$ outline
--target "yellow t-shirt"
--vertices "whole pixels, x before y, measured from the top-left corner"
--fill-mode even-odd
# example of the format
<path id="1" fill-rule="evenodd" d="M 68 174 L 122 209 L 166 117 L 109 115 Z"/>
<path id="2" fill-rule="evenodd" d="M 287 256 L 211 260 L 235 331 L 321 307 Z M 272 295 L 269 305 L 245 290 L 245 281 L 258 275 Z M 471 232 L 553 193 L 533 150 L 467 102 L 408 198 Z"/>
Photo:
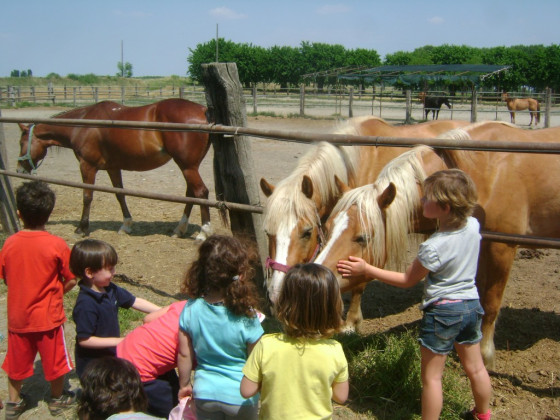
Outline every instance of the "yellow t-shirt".
<path id="1" fill-rule="evenodd" d="M 335 339 L 307 340 L 301 341 L 295 340 L 281 333 L 264 335 L 252 351 L 243 369 L 244 375 L 253 382 L 261 383 L 260 399 L 261 403 L 259 418 L 269 420 L 284 419 L 332 419 L 332 384 L 336 382 L 344 382 L 348 380 L 348 365 L 341 345 Z"/>

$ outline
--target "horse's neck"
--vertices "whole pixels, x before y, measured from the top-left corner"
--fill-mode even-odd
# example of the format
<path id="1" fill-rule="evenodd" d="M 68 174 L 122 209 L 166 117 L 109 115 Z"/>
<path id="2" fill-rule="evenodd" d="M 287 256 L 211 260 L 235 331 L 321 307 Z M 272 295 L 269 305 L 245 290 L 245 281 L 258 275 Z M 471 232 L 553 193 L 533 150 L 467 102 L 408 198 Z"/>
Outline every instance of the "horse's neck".
<path id="1" fill-rule="evenodd" d="M 38 124 L 34 130 L 34 135 L 39 139 L 46 142 L 48 147 L 53 146 L 57 146 L 61 147 L 70 148 L 71 146 L 71 134 L 73 130 L 73 127 L 65 126 L 59 126 L 44 124 Z"/>

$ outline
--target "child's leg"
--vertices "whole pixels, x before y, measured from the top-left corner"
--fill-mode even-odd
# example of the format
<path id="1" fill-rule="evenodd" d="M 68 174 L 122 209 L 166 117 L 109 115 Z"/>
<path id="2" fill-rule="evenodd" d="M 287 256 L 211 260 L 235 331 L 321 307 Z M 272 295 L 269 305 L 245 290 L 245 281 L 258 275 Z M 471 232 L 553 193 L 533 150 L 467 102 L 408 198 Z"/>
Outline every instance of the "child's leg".
<path id="1" fill-rule="evenodd" d="M 22 387 L 23 381 L 24 380 L 16 380 L 9 378 L 8 379 L 8 387 L 9 401 L 14 402 L 19 402 L 21 398 L 20 393 Z"/>
<path id="2" fill-rule="evenodd" d="M 61 376 L 51 381 L 50 380 L 51 392 L 51 397 L 57 399 L 55 398 L 59 398 L 62 394 L 64 389 L 65 379 L 65 375 Z"/>
<path id="3" fill-rule="evenodd" d="M 480 343 L 472 344 L 460 344 L 456 343 L 455 347 L 461 361 L 463 367 L 470 381 L 472 391 L 475 403 L 476 412 L 483 414 L 488 412 L 490 408 L 490 402 L 492 390 L 489 376 L 484 364 L 481 354 Z"/>
<path id="4" fill-rule="evenodd" d="M 421 362 L 422 392 L 422 420 L 428 420 L 432 419 L 436 420 L 439 419 L 443 403 L 442 378 L 444 368 L 447 355 L 438 354 L 433 352 L 425 347 L 421 345 Z"/>

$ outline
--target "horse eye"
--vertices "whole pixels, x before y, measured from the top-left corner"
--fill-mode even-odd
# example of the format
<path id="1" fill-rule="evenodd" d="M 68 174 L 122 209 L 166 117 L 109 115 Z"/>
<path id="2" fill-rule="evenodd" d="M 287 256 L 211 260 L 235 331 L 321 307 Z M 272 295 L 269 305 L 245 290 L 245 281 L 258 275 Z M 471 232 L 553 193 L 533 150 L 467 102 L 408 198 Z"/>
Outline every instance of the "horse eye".
<path id="1" fill-rule="evenodd" d="M 312 234 L 312 228 L 308 228 L 304 230 L 301 236 L 302 239 L 310 239 Z"/>
<path id="2" fill-rule="evenodd" d="M 365 235 L 359 235 L 355 238 L 355 242 L 359 244 L 360 246 L 365 247 L 367 244 L 367 236 Z"/>

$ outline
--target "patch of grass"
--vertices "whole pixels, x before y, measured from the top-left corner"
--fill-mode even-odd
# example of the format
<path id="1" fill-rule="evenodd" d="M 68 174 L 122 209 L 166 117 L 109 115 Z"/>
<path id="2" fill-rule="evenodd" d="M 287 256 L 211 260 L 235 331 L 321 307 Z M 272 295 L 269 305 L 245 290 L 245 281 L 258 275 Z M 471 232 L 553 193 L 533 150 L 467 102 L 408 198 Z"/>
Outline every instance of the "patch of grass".
<path id="1" fill-rule="evenodd" d="M 365 418 L 390 419 L 407 419 L 420 418 L 421 406 L 421 393 L 420 358 L 419 346 L 416 340 L 416 332 L 408 331 L 404 333 L 378 334 L 365 337 L 357 335 L 342 335 L 337 337 L 344 347 L 349 364 L 351 391 L 351 407 L 354 412 L 366 413 L 370 411 L 374 413 L 374 417 Z M 443 385 L 444 389 L 444 406 L 440 419 L 455 419 L 469 408 L 470 390 L 465 379 L 461 377 L 461 367 L 449 357 L 444 375 Z"/>
<path id="2" fill-rule="evenodd" d="M 263 116 L 274 117 L 278 117 L 278 116 L 275 112 L 271 111 L 266 111 L 268 112 L 255 112 L 257 113 L 252 112 L 247 114 L 247 115 L 252 117 Z"/>

